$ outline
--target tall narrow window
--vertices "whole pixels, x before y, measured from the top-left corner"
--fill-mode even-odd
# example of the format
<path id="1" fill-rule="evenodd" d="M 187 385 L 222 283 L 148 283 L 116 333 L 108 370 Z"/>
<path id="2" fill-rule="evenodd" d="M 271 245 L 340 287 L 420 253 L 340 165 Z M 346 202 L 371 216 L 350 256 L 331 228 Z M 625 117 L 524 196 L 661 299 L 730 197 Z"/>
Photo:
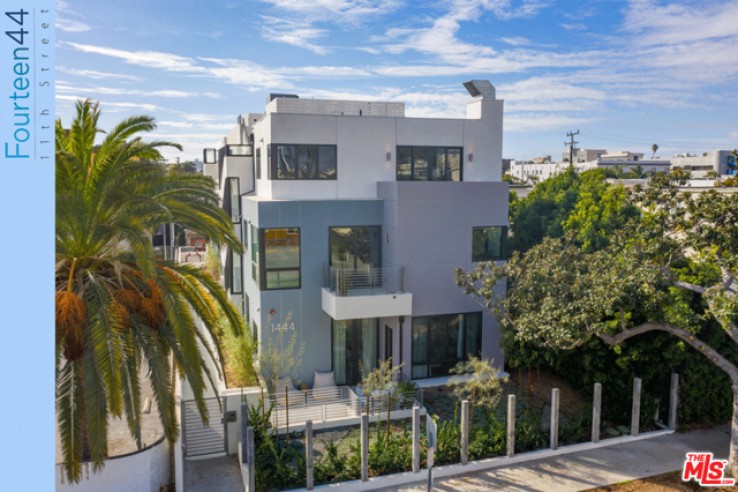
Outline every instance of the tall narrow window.
<path id="1" fill-rule="evenodd" d="M 507 258 L 507 226 L 491 226 L 489 227 L 474 227 L 472 230 L 472 261 L 490 261 L 503 260 Z"/>
<path id="2" fill-rule="evenodd" d="M 241 254 L 236 252 L 230 251 L 232 268 L 230 274 L 231 272 L 231 292 L 234 294 L 239 294 L 243 292 L 242 283 L 243 276 L 242 271 L 242 259 Z"/>
<path id="3" fill-rule="evenodd" d="M 259 238 L 258 229 L 252 224 L 250 228 L 251 244 L 251 249 L 252 277 L 254 281 L 258 284 L 260 284 L 259 251 Z"/>
<path id="4" fill-rule="evenodd" d="M 256 179 L 261 179 L 261 168 L 262 164 L 261 157 L 261 149 L 262 148 L 258 147 L 255 152 L 255 173 Z"/>
<path id="5" fill-rule="evenodd" d="M 224 208 L 230 216 L 233 223 L 239 223 L 241 219 L 240 198 L 240 193 L 239 178 L 235 177 L 231 177 L 227 179 L 225 189 Z"/>
<path id="6" fill-rule="evenodd" d="M 261 289 L 266 290 L 299 288 L 301 281 L 300 268 L 301 264 L 300 249 L 300 228 L 295 228 L 260 229 L 262 251 L 259 261 L 261 268 L 260 274 L 261 280 Z"/>

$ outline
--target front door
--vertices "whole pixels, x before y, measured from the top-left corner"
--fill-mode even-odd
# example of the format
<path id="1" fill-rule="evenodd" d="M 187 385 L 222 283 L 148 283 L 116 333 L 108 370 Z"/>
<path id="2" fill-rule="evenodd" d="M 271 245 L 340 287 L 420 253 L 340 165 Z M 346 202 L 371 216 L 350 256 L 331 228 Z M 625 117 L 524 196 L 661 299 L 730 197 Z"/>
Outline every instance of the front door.
<path id="1" fill-rule="evenodd" d="M 374 319 L 355 319 L 351 320 L 332 320 L 332 365 L 337 385 L 355 385 L 359 383 L 364 375 L 377 367 L 378 353 L 378 321 Z"/>

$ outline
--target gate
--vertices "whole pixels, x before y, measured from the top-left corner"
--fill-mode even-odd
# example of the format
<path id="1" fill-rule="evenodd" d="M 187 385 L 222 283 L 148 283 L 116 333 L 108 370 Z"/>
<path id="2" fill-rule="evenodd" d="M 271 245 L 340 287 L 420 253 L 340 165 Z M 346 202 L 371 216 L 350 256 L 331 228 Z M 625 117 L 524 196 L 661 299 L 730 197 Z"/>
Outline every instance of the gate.
<path id="1" fill-rule="evenodd" d="M 224 418 L 224 413 L 226 409 L 226 398 L 213 397 L 204 399 L 208 409 L 210 425 L 206 426 L 202 421 L 195 400 L 182 401 L 182 427 L 184 450 L 184 457 L 192 457 L 216 454 L 222 454 L 227 452 L 227 441 L 226 422 Z"/>

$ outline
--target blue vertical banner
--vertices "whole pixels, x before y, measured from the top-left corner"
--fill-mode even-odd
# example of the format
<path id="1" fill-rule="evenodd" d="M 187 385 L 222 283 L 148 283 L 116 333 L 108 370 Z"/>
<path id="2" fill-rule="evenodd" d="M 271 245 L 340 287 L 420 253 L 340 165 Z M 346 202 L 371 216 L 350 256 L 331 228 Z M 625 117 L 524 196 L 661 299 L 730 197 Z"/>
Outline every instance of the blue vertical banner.
<path id="1" fill-rule="evenodd" d="M 4 469 L 1 490 L 54 490 L 54 387 L 54 332 L 55 320 L 54 299 L 54 57 L 55 37 L 53 0 L 4 0 L 0 9 L 0 159 L 0 230 L 4 245 L 0 254 L 0 345 L 4 353 L 0 360 L 0 462 Z"/>

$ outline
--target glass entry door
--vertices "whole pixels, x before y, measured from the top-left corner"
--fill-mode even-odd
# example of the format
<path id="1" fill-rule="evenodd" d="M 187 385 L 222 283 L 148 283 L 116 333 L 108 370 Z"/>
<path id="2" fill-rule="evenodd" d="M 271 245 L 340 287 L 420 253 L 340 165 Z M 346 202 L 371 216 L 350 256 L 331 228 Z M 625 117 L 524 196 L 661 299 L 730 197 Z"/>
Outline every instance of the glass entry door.
<path id="1" fill-rule="evenodd" d="M 335 377 L 336 383 L 340 385 L 354 385 L 359 383 L 364 375 L 377 367 L 378 353 L 378 319 L 354 319 L 352 320 L 332 320 L 332 365 Z"/>

